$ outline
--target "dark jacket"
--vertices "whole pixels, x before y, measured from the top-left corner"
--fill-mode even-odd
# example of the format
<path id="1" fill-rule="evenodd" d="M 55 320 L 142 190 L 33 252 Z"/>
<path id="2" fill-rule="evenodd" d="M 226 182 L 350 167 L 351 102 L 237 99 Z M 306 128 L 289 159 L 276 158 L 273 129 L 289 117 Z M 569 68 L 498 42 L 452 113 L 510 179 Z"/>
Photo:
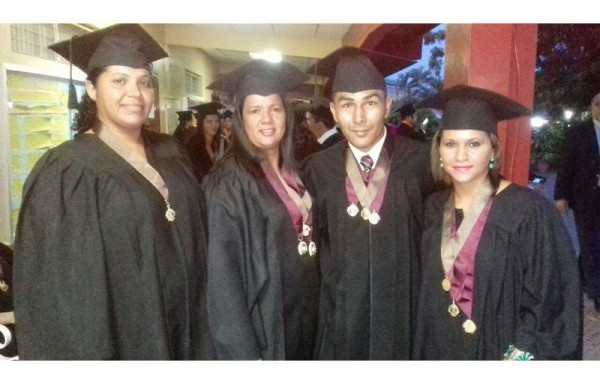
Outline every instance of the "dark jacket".
<path id="1" fill-rule="evenodd" d="M 600 208 L 600 189 L 597 184 L 600 171 L 600 158 L 598 144 L 593 122 L 592 120 L 588 120 L 568 133 L 567 140 L 566 160 L 557 175 L 554 197 L 556 199 L 566 199 L 573 210 L 577 213 Z"/>

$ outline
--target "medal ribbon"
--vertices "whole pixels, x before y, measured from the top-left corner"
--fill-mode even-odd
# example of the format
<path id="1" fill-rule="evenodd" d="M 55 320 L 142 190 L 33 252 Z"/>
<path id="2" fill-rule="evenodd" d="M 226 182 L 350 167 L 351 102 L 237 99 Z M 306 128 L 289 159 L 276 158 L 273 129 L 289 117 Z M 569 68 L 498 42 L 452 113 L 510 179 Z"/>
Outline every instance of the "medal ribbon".
<path id="1" fill-rule="evenodd" d="M 442 230 L 441 253 L 442 261 L 446 275 L 451 284 L 450 294 L 452 298 L 469 319 L 471 317 L 472 311 L 473 291 L 475 256 L 481 236 L 484 227 L 492 204 L 492 188 L 489 183 L 482 186 L 478 192 L 470 212 L 466 214 L 458 230 L 456 228 L 456 219 L 453 193 L 444 206 L 444 217 Z"/>
<path id="2" fill-rule="evenodd" d="M 311 216 L 312 199 L 310 195 L 303 185 L 297 175 L 293 175 L 288 172 L 282 172 L 282 178 L 279 177 L 268 163 L 262 161 L 261 166 L 269 182 L 287 209 L 293 224 L 299 236 L 302 236 L 303 228 L 303 223 L 312 228 L 312 214 Z"/>
<path id="3" fill-rule="evenodd" d="M 169 195 L 169 191 L 163 179 L 158 171 L 148 163 L 148 161 L 134 151 L 128 146 L 120 140 L 114 136 L 107 130 L 103 129 L 99 129 L 97 133 L 98 137 L 121 157 L 125 160 L 149 181 L 161 194 L 166 202 L 168 202 Z"/>
<path id="4" fill-rule="evenodd" d="M 367 186 L 365 186 L 358 164 L 354 157 L 350 148 L 348 148 L 346 153 L 345 162 L 345 166 L 347 174 L 345 186 L 347 196 L 349 203 L 354 204 L 358 201 L 362 208 L 367 208 L 372 212 L 379 212 L 383 201 L 387 184 L 390 168 L 390 160 L 386 150 L 383 148 L 375 168 L 371 170 L 373 174 Z"/>

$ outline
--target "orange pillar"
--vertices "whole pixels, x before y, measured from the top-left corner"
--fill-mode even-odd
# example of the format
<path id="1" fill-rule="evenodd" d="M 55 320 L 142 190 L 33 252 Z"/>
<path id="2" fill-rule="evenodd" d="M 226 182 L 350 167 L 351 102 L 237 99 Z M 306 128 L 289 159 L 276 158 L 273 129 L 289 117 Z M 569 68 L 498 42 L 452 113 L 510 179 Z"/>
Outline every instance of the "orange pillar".
<path id="1" fill-rule="evenodd" d="M 461 83 L 492 90 L 511 98 L 532 109 L 537 45 L 537 24 L 448 24 L 446 29 L 445 66 L 445 88 Z M 523 186 L 528 184 L 530 156 L 531 129 L 529 118 L 521 118 L 499 123 L 499 137 L 504 149 L 503 176 L 508 179 Z"/>

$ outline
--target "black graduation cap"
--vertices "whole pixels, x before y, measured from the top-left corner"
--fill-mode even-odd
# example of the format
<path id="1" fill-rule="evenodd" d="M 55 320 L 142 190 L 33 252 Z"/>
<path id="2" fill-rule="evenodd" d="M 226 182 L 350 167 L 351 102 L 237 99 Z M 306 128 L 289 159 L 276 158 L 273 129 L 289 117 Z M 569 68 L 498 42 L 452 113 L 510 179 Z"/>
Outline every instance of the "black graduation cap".
<path id="1" fill-rule="evenodd" d="M 220 115 L 220 114 L 219 110 L 225 107 L 224 106 L 224 105 L 218 102 L 210 102 L 202 104 L 197 105 L 189 108 L 197 111 L 196 115 L 199 116 L 216 115 Z"/>
<path id="2" fill-rule="evenodd" d="M 179 121 L 190 121 L 192 118 L 193 112 L 188 110 L 184 111 L 176 111 Z"/>
<path id="3" fill-rule="evenodd" d="M 315 75 L 329 77 L 331 89 L 331 93 L 340 92 L 348 92 L 353 93 L 371 89 L 375 89 L 386 90 L 384 78 L 408 66 L 412 65 L 414 61 L 395 56 L 373 51 L 347 46 L 336 50 L 317 62 L 307 70 L 307 73 Z"/>
<path id="4" fill-rule="evenodd" d="M 308 76 L 294 66 L 286 62 L 274 63 L 268 62 L 264 60 L 252 60 L 227 74 L 220 79 L 212 83 L 207 87 L 208 89 L 224 91 L 234 95 L 237 101 L 243 101 L 247 95 L 255 94 L 266 96 L 273 94 L 282 94 L 299 86 L 307 80 Z"/>
<path id="5" fill-rule="evenodd" d="M 54 51 L 87 74 L 95 69 L 111 65 L 121 65 L 136 68 L 145 68 L 150 69 L 150 62 L 169 56 L 158 43 L 138 24 L 118 24 L 80 36 L 75 36 L 70 39 L 49 46 L 48 48 Z M 75 90 L 72 80 L 72 68 L 70 70 L 69 108 L 75 107 L 77 103 Z"/>
<path id="6" fill-rule="evenodd" d="M 136 68 L 149 68 L 151 62 L 169 56 L 156 41 L 138 24 L 118 24 L 80 36 L 75 36 L 71 39 L 54 44 L 48 47 L 69 61 L 87 74 L 94 69 L 112 65 L 121 65 Z"/>
<path id="7" fill-rule="evenodd" d="M 461 84 L 447 89 L 419 103 L 418 108 L 428 108 L 443 109 L 443 114 L 440 129 L 451 130 L 468 129 L 485 131 L 490 133 L 497 134 L 497 125 L 499 121 L 530 115 L 531 111 L 521 104 L 505 96 L 489 90 Z"/>

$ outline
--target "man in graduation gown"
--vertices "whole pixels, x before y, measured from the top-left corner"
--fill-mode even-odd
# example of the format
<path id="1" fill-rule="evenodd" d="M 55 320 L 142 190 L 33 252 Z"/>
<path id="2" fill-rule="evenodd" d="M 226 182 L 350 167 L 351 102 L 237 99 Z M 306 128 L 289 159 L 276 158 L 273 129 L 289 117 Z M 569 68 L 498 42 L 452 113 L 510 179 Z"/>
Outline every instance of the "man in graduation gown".
<path id="1" fill-rule="evenodd" d="M 402 137 L 393 138 L 386 132 L 384 121 L 390 111 L 391 99 L 387 96 L 383 74 L 390 74 L 399 68 L 402 60 L 355 48 L 343 47 L 318 62 L 319 75 L 330 76 L 332 99 L 330 108 L 346 139 L 328 149 L 312 155 L 304 165 L 304 175 L 316 208 L 316 230 L 320 231 L 321 239 L 319 246 L 322 280 L 315 357 L 320 359 L 365 360 L 409 359 L 419 279 L 418 245 L 420 240 L 423 199 L 429 186 L 429 154 L 427 145 Z"/>

